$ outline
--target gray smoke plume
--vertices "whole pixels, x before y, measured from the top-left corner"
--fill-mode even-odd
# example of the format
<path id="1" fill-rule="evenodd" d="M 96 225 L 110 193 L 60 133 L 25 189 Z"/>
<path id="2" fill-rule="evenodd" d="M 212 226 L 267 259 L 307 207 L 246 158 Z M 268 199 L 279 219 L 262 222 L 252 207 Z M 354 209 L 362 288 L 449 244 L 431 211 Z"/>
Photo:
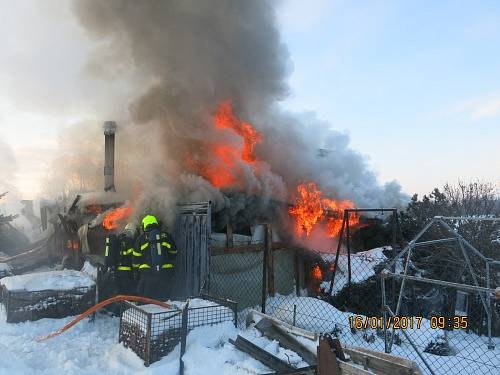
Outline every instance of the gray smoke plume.
<path id="1" fill-rule="evenodd" d="M 325 194 L 334 198 L 352 199 L 357 205 L 398 205 L 404 198 L 396 182 L 380 187 L 374 173 L 367 168 L 364 158 L 350 148 L 348 136 L 331 130 L 328 125 L 310 116 L 299 116 L 279 110 L 279 102 L 286 98 L 288 90 L 286 81 L 291 65 L 286 47 L 282 44 L 276 24 L 274 2 L 237 0 L 154 0 L 146 1 L 124 0 L 75 0 L 74 10 L 81 23 L 101 45 L 92 56 L 88 68 L 97 73 L 120 71 L 113 79 L 127 79 L 127 70 L 133 73 L 137 96 L 129 105 L 132 126 L 125 130 L 128 167 L 117 171 L 118 175 L 125 174 L 131 183 L 140 185 L 140 194 L 133 199 L 140 211 L 151 210 L 171 221 L 174 203 L 181 200 L 213 200 L 216 211 L 226 211 L 235 219 L 245 211 L 245 216 L 261 217 L 269 202 L 276 200 L 287 201 L 299 181 L 316 181 Z M 236 161 L 239 172 L 245 183 L 234 188 L 239 194 L 224 194 L 196 172 L 193 163 L 205 163 L 214 156 L 207 145 L 222 140 L 241 147 L 241 137 L 214 129 L 213 116 L 220 102 L 231 100 L 236 117 L 253 124 L 263 135 L 263 141 L 255 147 L 256 161 L 253 166 Z M 318 148 L 323 148 L 322 156 L 318 156 Z"/>

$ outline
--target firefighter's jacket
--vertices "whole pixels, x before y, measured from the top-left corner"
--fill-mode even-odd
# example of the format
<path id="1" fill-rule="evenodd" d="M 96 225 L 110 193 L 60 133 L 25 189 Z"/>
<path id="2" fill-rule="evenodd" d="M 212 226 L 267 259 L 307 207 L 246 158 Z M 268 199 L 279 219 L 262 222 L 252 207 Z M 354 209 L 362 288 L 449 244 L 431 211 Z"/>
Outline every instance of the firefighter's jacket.
<path id="1" fill-rule="evenodd" d="M 173 269 L 175 266 L 175 262 L 177 254 L 177 249 L 171 237 L 168 233 L 158 230 L 158 226 L 148 226 L 145 232 L 138 237 L 135 248 L 134 261 L 138 263 L 138 270 L 151 269 L 159 270 L 162 269 Z M 150 235 L 152 230 L 156 230 L 156 235 L 152 236 Z"/>
<path id="2" fill-rule="evenodd" d="M 131 271 L 139 266 L 135 258 L 139 255 L 134 248 L 135 242 L 133 238 L 125 234 L 121 234 L 117 236 L 106 236 L 105 253 L 105 263 L 108 267 L 112 267 L 118 271 Z"/>

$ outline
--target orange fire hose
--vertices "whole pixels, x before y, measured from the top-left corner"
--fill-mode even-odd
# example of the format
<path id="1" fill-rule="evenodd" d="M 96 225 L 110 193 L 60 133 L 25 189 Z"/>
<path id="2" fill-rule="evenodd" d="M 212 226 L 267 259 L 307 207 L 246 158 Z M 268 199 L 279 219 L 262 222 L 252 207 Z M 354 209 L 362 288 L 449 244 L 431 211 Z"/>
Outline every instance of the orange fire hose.
<path id="1" fill-rule="evenodd" d="M 35 338 L 38 343 L 58 335 L 64 332 L 75 325 L 83 319 L 99 309 L 115 302 L 122 301 L 130 301 L 139 302 L 157 305 L 169 309 L 173 307 L 166 303 L 157 300 L 139 296 L 125 295 L 119 295 L 100 302 L 79 315 L 75 319 L 71 321 L 61 328 L 45 336 Z"/>

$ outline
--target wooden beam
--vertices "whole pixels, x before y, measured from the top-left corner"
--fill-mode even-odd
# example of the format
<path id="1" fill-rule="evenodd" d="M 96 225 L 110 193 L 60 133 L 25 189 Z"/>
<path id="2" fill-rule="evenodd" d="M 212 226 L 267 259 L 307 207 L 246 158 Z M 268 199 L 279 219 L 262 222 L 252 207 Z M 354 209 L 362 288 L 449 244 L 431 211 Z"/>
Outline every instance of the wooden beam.
<path id="1" fill-rule="evenodd" d="M 230 248 L 234 246 L 233 233 L 233 227 L 231 223 L 229 223 L 227 224 L 226 237 L 226 245 L 229 249 Z"/>
<path id="2" fill-rule="evenodd" d="M 289 334 L 271 321 L 271 320 L 264 318 L 257 323 L 254 327 L 258 330 L 264 335 L 270 339 L 278 341 L 280 345 L 284 348 L 288 349 L 298 354 L 304 361 L 310 365 L 316 365 L 316 355 L 310 351 L 307 347 L 300 342 L 293 336 Z"/>
<path id="3" fill-rule="evenodd" d="M 246 353 L 266 366 L 278 372 L 284 372 L 294 370 L 294 368 L 284 361 L 277 357 L 262 349 L 258 346 L 246 339 L 239 335 L 238 335 L 236 340 L 229 339 L 229 342 L 235 346 L 239 350 Z"/>
<path id="4" fill-rule="evenodd" d="M 264 243 L 266 254 L 267 277 L 267 287 L 268 295 L 274 297 L 275 293 L 274 272 L 274 260 L 273 251 L 272 232 L 272 228 L 271 224 L 266 224 L 265 227 L 266 230 L 265 235 L 265 241 Z"/>
<path id="5" fill-rule="evenodd" d="M 321 336 L 319 342 L 317 349 L 317 360 L 318 364 L 317 367 L 317 371 L 318 375 L 340 375 L 342 374 L 338 363 L 336 355 L 331 345 L 329 337 Z"/>
<path id="6" fill-rule="evenodd" d="M 300 368 L 289 371 L 283 372 L 276 372 L 264 374 L 261 375 L 316 375 L 316 366 L 309 366 L 301 368 Z"/>
<path id="7" fill-rule="evenodd" d="M 257 252 L 264 251 L 265 247 L 265 244 L 261 243 L 255 244 L 249 244 L 239 245 L 231 247 L 221 246 L 210 246 L 210 253 L 212 256 L 230 254 L 234 254 L 252 252 Z M 281 242 L 273 242 L 272 247 L 273 251 L 282 250 L 308 251 L 306 249 L 291 245 Z"/>
<path id="8" fill-rule="evenodd" d="M 243 245 L 231 247 L 227 247 L 221 246 L 216 247 L 214 246 L 210 247 L 210 252 L 211 256 L 231 254 L 235 254 L 253 252 L 260 252 L 264 250 L 264 244 L 249 244 L 247 245 Z"/>
<path id="9" fill-rule="evenodd" d="M 344 375 L 376 375 L 374 372 L 368 371 L 358 367 L 346 362 L 339 361 L 338 363 L 341 370 L 341 374 Z M 386 375 L 391 375 L 389 374 L 383 374 Z M 377 374 L 380 375 L 382 374 Z"/>
<path id="10" fill-rule="evenodd" d="M 405 375 L 422 374 L 415 362 L 399 357 L 381 352 L 359 347 L 347 347 L 343 349 L 350 357 L 352 361 L 362 366 L 367 370 L 371 370 L 377 373 L 386 374 Z"/>
<path id="11" fill-rule="evenodd" d="M 266 318 L 274 323 L 286 332 L 301 336 L 313 341 L 316 341 L 318 338 L 318 334 L 289 324 L 273 317 L 264 313 L 251 309 L 247 316 L 247 326 L 248 326 L 254 323 L 258 323 L 262 319 Z"/>

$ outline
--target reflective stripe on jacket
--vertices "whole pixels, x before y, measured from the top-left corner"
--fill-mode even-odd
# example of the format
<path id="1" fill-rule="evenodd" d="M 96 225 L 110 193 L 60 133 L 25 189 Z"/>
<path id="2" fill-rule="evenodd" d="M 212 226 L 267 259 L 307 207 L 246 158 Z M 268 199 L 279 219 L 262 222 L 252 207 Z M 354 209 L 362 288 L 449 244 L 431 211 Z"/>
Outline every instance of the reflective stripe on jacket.
<path id="1" fill-rule="evenodd" d="M 177 254 L 177 250 L 173 241 L 168 233 L 162 232 L 161 233 L 158 238 L 154 240 L 153 244 L 155 244 L 158 254 L 163 253 L 164 257 L 163 263 L 159 267 L 162 269 L 168 269 L 175 268 L 175 259 Z M 146 233 L 142 233 L 137 240 L 136 245 L 136 252 L 140 253 L 136 259 L 140 259 L 140 264 L 138 261 L 138 269 L 152 269 L 152 264 L 150 250 L 150 242 Z"/>

